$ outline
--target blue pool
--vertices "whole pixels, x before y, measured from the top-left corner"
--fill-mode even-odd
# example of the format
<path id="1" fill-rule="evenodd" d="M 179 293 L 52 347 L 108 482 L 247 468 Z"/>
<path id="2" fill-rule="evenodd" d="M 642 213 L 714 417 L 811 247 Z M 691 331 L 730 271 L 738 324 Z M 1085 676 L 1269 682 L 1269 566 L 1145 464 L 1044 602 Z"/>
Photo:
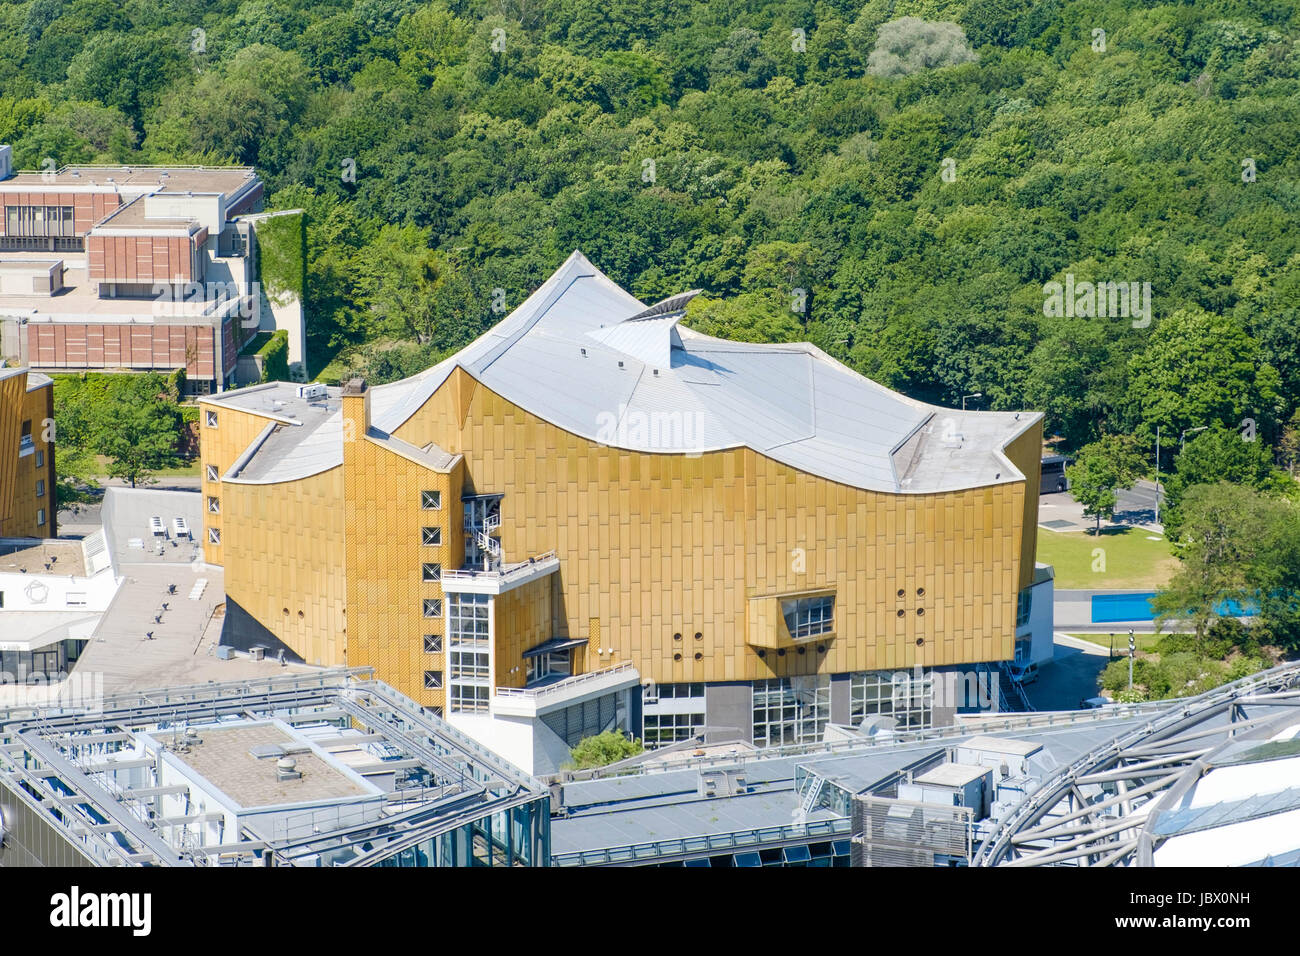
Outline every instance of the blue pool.
<path id="1" fill-rule="evenodd" d="M 1155 592 L 1103 595 L 1093 595 L 1091 599 L 1091 619 L 1093 623 L 1103 623 L 1145 621 L 1152 621 L 1155 615 L 1150 603 L 1155 596 Z M 1222 616 L 1252 616 L 1258 613 L 1258 608 L 1251 606 L 1244 606 L 1237 602 L 1229 600 L 1220 603 L 1215 609 L 1216 614 Z"/>

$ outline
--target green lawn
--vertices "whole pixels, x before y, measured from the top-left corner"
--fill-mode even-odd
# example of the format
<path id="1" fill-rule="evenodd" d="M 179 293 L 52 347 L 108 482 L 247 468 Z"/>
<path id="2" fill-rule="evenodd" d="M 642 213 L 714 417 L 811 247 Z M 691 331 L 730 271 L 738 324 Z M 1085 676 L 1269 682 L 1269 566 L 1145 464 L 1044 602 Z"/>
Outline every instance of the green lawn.
<path id="1" fill-rule="evenodd" d="M 1066 589 L 1154 589 L 1164 586 L 1178 566 L 1178 560 L 1171 556 L 1167 541 L 1161 536 L 1156 541 L 1148 540 L 1152 533 L 1138 528 L 1105 530 L 1098 537 L 1086 532 L 1056 532 L 1039 527 L 1037 561 L 1053 565 L 1055 569 L 1055 587 Z"/>
<path id="2" fill-rule="evenodd" d="M 158 477 L 198 477 L 200 473 L 200 461 L 196 459 L 188 463 L 183 463 L 176 467 L 163 469 L 154 473 Z M 101 480 L 107 477 L 108 471 L 108 459 L 104 456 L 95 456 L 100 472 L 98 476 Z"/>
<path id="3" fill-rule="evenodd" d="M 1072 633 L 1067 636 L 1093 644 L 1108 650 L 1112 647 L 1109 633 Z M 1166 635 L 1148 634 L 1135 634 L 1135 640 L 1138 652 L 1153 653 L 1159 640 Z M 1121 656 L 1127 654 L 1128 640 L 1127 627 L 1115 631 L 1114 648 L 1115 652 Z"/>

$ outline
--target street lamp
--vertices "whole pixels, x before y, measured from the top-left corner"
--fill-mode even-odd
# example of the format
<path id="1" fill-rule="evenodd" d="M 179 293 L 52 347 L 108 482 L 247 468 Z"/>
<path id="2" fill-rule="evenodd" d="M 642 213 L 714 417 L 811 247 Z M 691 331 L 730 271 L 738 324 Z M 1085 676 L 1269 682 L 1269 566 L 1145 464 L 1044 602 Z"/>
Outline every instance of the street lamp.
<path id="1" fill-rule="evenodd" d="M 1209 426 L 1200 426 L 1192 429 L 1183 430 L 1180 437 L 1180 455 L 1185 449 L 1185 436 L 1188 434 L 1193 434 L 1200 431 L 1206 430 Z"/>
<path id="2" fill-rule="evenodd" d="M 978 392 L 971 394 L 967 395 L 963 395 L 962 400 L 962 410 L 965 411 L 966 409 L 966 400 L 969 398 L 982 398 L 982 393 Z"/>

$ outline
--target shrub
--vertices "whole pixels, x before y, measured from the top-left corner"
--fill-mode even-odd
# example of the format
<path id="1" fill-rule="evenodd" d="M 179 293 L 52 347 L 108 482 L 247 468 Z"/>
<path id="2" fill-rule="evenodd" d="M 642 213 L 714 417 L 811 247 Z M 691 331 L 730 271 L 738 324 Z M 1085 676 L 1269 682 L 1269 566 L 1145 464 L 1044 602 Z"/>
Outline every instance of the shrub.
<path id="1" fill-rule="evenodd" d="M 628 738 L 618 731 L 608 731 L 582 740 L 571 751 L 571 769 L 585 769 L 604 766 L 642 753 L 644 748 L 639 740 Z"/>

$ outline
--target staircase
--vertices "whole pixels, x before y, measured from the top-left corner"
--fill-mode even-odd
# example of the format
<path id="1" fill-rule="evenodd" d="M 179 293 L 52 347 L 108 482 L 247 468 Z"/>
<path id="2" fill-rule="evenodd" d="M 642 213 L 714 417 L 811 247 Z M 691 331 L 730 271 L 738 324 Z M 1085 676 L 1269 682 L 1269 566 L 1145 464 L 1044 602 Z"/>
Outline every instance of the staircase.
<path id="1" fill-rule="evenodd" d="M 1011 678 L 1010 673 L 1010 665 L 1006 662 L 999 662 L 998 667 L 999 691 L 999 706 L 1006 712 L 1033 712 L 1035 709 L 1029 700 L 1022 685 Z"/>

